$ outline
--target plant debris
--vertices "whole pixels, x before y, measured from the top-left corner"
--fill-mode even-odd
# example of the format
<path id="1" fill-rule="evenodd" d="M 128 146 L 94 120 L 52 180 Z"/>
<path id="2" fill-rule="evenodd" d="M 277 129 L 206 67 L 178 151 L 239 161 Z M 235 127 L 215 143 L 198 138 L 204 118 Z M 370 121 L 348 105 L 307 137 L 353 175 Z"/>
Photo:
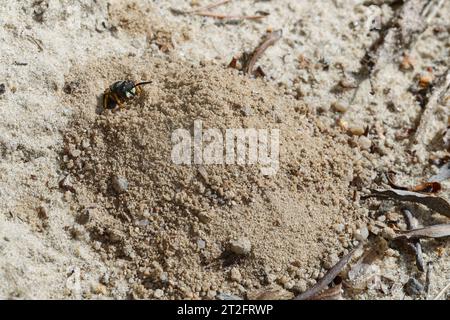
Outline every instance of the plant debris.
<path id="1" fill-rule="evenodd" d="M 314 298 L 318 296 L 321 292 L 325 290 L 330 283 L 336 278 L 345 266 L 350 260 L 357 249 L 358 249 L 362 246 L 360 245 L 351 251 L 346 255 L 326 273 L 324 277 L 319 280 L 314 286 L 303 293 L 295 297 L 294 300 L 309 300 Z"/>
<path id="2" fill-rule="evenodd" d="M 419 239 L 417 238 L 439 238 L 446 237 L 450 236 L 450 224 L 437 224 L 439 225 L 435 225 L 422 228 L 415 229 L 408 231 L 404 231 L 399 235 L 395 238 Z"/>
<path id="3" fill-rule="evenodd" d="M 221 14 L 209 12 L 196 12 L 195 15 L 214 18 L 222 20 L 259 20 L 265 17 L 264 15 L 231 15 Z"/>
<path id="4" fill-rule="evenodd" d="M 265 74 L 260 67 L 255 68 L 256 63 L 268 48 L 276 43 L 282 36 L 282 30 L 277 30 L 272 32 L 268 33 L 261 42 L 255 49 L 252 53 L 243 53 L 242 55 L 233 57 L 233 58 L 229 65 L 230 68 L 234 68 L 239 70 L 243 70 L 244 74 L 256 76 L 264 76 Z"/>
<path id="5" fill-rule="evenodd" d="M 425 194 L 411 191 L 391 189 L 387 190 L 376 190 L 372 189 L 371 194 L 366 197 L 374 197 L 382 199 L 388 199 L 402 201 L 417 203 L 423 204 L 430 209 L 445 216 L 450 217 L 450 204 L 444 198 L 429 194 Z"/>
<path id="6" fill-rule="evenodd" d="M 442 190 L 442 185 L 438 182 L 425 182 L 421 184 L 415 186 L 409 187 L 400 186 L 395 183 L 394 178 L 394 177 L 396 173 L 392 171 L 391 171 L 387 173 L 387 179 L 390 186 L 395 189 L 401 190 L 405 190 L 414 192 L 429 193 L 437 193 Z"/>

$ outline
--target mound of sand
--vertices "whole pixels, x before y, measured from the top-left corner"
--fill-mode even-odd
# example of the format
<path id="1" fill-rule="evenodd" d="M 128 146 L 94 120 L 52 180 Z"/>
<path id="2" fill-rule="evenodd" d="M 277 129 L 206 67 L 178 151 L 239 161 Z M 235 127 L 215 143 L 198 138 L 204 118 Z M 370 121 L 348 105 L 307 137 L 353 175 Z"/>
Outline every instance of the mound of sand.
<path id="1" fill-rule="evenodd" d="M 214 66 L 194 66 L 149 57 L 145 60 L 128 57 L 110 61 L 101 61 L 74 69 L 66 83 L 75 87 L 65 99 L 80 112 L 65 134 L 66 147 L 61 161 L 66 173 L 59 183 L 66 191 L 66 200 L 73 202 L 78 222 L 71 230 L 74 237 L 90 242 L 112 269 L 102 284 L 111 289 L 124 278 L 131 286 L 130 296 L 141 298 L 212 298 L 223 292 L 240 295 L 268 286 L 280 285 L 294 292 L 304 290 L 306 285 L 324 273 L 323 257 L 340 254 L 349 243 L 349 235 L 335 226 L 345 222 L 356 222 L 363 217 L 352 199 L 353 190 L 350 184 L 353 178 L 352 151 L 343 135 L 322 126 L 301 102 L 281 94 L 277 89 L 261 81 L 248 79 L 235 71 Z M 194 120 L 201 120 L 204 128 L 217 128 L 222 130 L 233 128 L 280 129 L 279 169 L 275 175 L 263 176 L 258 165 L 175 165 L 171 159 L 172 146 L 171 134 L 181 128 L 193 131 Z M 126 109 L 114 112 L 95 113 L 99 93 L 90 83 L 91 76 L 101 71 L 104 76 L 104 87 L 116 80 L 126 78 L 153 81 L 139 98 L 128 104 Z"/>

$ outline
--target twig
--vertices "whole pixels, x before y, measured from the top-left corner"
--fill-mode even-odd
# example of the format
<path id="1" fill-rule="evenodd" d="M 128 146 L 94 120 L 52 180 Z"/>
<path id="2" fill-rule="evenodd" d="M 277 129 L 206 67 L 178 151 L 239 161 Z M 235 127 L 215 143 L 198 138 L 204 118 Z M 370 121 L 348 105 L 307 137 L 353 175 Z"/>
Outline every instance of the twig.
<path id="1" fill-rule="evenodd" d="M 423 258 L 423 253 L 421 243 L 419 239 L 415 240 L 414 240 L 410 243 L 412 248 L 414 249 L 416 258 L 416 265 L 419 271 L 424 272 L 425 270 Z M 403 208 L 402 211 L 405 217 L 406 222 L 407 224 L 408 230 L 416 229 L 418 226 L 410 210 L 406 208 Z"/>
<path id="2" fill-rule="evenodd" d="M 438 294 L 434 299 L 435 300 L 437 300 L 441 298 L 441 295 L 442 297 L 449 288 L 450 290 L 450 283 L 448 283 Z"/>
<path id="3" fill-rule="evenodd" d="M 263 42 L 255 49 L 251 55 L 251 56 L 244 68 L 244 73 L 248 74 L 252 74 L 253 72 L 254 66 L 257 61 L 263 54 L 267 49 L 269 47 L 275 44 L 282 36 L 282 30 L 276 30 L 278 31 L 271 32 Z"/>
<path id="4" fill-rule="evenodd" d="M 194 14 L 198 16 L 209 17 L 218 19 L 223 20 L 258 20 L 263 18 L 266 16 L 260 15 L 253 15 L 249 16 L 241 15 L 229 15 L 221 14 L 210 12 L 205 12 L 201 11 L 203 12 L 195 12 Z"/>
<path id="5" fill-rule="evenodd" d="M 324 290 L 336 277 L 350 260 L 356 250 L 360 248 L 362 245 L 361 243 L 359 246 L 351 251 L 346 255 L 335 265 L 326 273 L 324 277 L 319 280 L 313 287 L 301 294 L 295 297 L 294 300 L 307 300 L 315 296 Z"/>
<path id="6" fill-rule="evenodd" d="M 379 190 L 371 189 L 371 194 L 367 195 L 363 197 L 364 199 L 368 198 L 373 197 L 380 199 L 389 200 L 395 200 L 404 202 L 408 202 L 419 203 L 426 206 L 430 209 L 448 217 L 450 217 L 450 203 L 444 198 L 433 195 L 401 190 L 391 189 L 383 190 Z"/>
<path id="7" fill-rule="evenodd" d="M 38 48 L 39 52 L 42 52 L 44 50 L 42 45 L 42 41 L 40 40 L 38 40 L 33 37 L 29 35 L 27 37 L 29 41 L 34 43 Z"/>

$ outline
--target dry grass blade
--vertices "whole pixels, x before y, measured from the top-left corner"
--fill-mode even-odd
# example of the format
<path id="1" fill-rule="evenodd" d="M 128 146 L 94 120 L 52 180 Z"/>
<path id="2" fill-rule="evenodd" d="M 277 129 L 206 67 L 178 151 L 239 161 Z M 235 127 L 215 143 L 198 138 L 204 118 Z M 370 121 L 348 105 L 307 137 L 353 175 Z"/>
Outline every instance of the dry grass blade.
<path id="1" fill-rule="evenodd" d="M 439 238 L 446 237 L 450 236 L 450 224 L 437 224 L 439 225 L 435 225 L 427 227 L 401 232 L 403 233 L 399 235 L 395 238 L 419 239 L 417 238 Z"/>
<path id="2" fill-rule="evenodd" d="M 314 286 L 303 293 L 294 298 L 294 300 L 307 300 L 311 299 L 319 294 L 326 289 L 329 284 L 335 279 L 345 266 L 349 262 L 356 250 L 362 246 L 360 245 L 351 251 L 346 255 L 335 265 L 326 273 L 324 277 L 319 280 Z"/>
<path id="3" fill-rule="evenodd" d="M 423 194 L 421 193 L 403 190 L 396 190 L 392 189 L 388 190 L 373 190 L 372 188 L 370 197 L 374 197 L 382 199 L 388 199 L 402 201 L 417 203 L 423 204 L 432 210 L 448 217 L 450 217 L 450 204 L 444 199 L 440 197 L 428 194 Z"/>
<path id="4" fill-rule="evenodd" d="M 256 49 L 252 53 L 250 58 L 244 68 L 244 73 L 249 74 L 253 74 L 254 67 L 257 61 L 269 47 L 275 44 L 282 36 L 282 30 L 276 30 L 278 31 L 271 32 Z"/>
<path id="5" fill-rule="evenodd" d="M 199 16 L 215 18 L 221 20 L 258 20 L 263 18 L 266 16 L 260 15 L 252 15 L 248 16 L 242 15 L 231 15 L 221 14 L 210 12 L 201 11 L 193 13 L 198 16 Z"/>

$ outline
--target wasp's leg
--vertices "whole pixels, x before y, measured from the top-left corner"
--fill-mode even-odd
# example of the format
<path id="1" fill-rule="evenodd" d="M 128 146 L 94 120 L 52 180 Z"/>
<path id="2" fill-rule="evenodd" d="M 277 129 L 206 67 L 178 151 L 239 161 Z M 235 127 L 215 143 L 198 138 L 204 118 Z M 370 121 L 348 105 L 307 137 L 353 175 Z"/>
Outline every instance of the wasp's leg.
<path id="1" fill-rule="evenodd" d="M 103 95 L 103 108 L 105 109 L 109 109 L 108 106 L 109 101 L 110 97 L 110 93 L 109 92 L 105 92 Z"/>
<path id="2" fill-rule="evenodd" d="M 123 108 L 124 106 L 124 102 L 116 95 L 118 94 L 113 93 L 112 95 L 119 108 Z"/>

